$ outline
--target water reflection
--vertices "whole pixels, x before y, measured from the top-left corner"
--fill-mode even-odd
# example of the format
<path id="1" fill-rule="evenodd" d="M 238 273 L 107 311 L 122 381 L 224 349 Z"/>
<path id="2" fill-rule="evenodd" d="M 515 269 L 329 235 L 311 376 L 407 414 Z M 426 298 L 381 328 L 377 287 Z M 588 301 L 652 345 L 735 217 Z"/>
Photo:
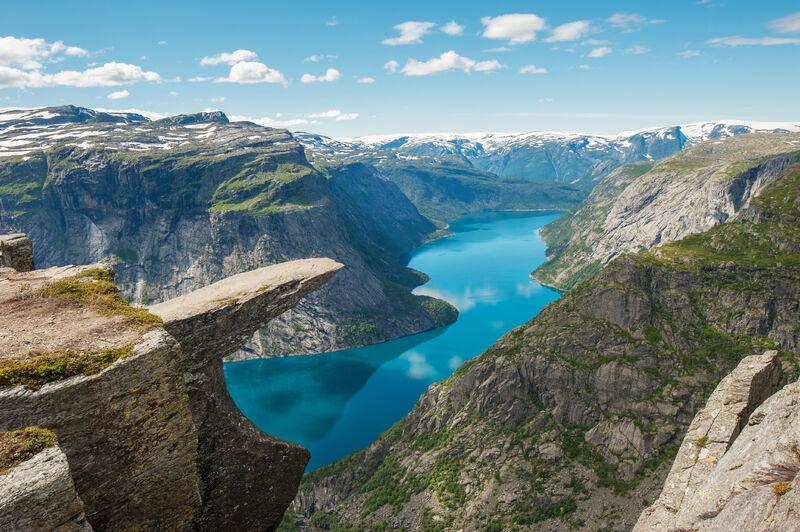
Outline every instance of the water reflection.
<path id="1" fill-rule="evenodd" d="M 312 455 L 309 469 L 328 463 L 367 445 L 408 412 L 419 397 L 431 383 L 446 378 L 465 361 L 482 352 L 506 331 L 529 319 L 560 294 L 529 280 L 529 272 L 545 259 L 545 247 L 538 235 L 538 229 L 559 214 L 507 213 L 491 213 L 464 218 L 451 226 L 455 236 L 430 243 L 415 251 L 410 257 L 409 266 L 429 274 L 432 280 L 414 292 L 445 299 L 460 308 L 459 320 L 449 327 L 372 346 L 320 355 L 254 360 L 225 364 L 225 374 L 230 393 L 245 415 L 264 431 L 310 448 Z"/>

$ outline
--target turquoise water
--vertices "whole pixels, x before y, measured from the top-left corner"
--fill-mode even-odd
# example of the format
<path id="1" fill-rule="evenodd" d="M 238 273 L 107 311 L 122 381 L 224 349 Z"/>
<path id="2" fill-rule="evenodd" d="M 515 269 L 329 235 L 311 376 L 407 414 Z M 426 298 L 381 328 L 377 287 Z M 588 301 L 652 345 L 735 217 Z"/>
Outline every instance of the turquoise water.
<path id="1" fill-rule="evenodd" d="M 450 226 L 455 236 L 424 245 L 411 254 L 408 265 L 429 275 L 432 279 L 414 292 L 440 297 L 454 304 L 461 311 L 458 320 L 450 326 L 376 345 L 324 354 L 265 359 L 226 363 L 224 367 L 228 390 L 241 411 L 263 431 L 308 448 L 311 452 L 310 470 L 333 461 L 368 445 L 381 433 L 409 412 L 416 401 L 431 383 L 446 378 L 465 361 L 481 353 L 507 331 L 529 320 L 546 305 L 559 297 L 557 292 L 530 280 L 528 273 L 545 260 L 545 247 L 536 230 L 558 217 L 557 213 L 519 213 L 501 212 L 464 217 Z"/>

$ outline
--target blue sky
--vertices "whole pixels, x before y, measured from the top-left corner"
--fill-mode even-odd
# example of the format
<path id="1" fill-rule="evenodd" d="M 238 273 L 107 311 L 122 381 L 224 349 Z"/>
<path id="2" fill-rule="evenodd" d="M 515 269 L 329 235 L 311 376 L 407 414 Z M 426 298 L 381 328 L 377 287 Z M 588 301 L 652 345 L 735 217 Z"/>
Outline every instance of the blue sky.
<path id="1" fill-rule="evenodd" d="M 673 0 L 668 2 L 596 1 L 492 1 L 325 2 L 302 0 L 291 2 L 167 2 L 33 1 L 4 2 L 0 30 L 0 107 L 30 107 L 70 103 L 94 108 L 143 110 L 166 115 L 213 108 L 271 125 L 338 136 L 407 132 L 444 132 L 562 130 L 608 133 L 634 128 L 725 118 L 774 121 L 800 121 L 800 4 L 796 1 Z"/>

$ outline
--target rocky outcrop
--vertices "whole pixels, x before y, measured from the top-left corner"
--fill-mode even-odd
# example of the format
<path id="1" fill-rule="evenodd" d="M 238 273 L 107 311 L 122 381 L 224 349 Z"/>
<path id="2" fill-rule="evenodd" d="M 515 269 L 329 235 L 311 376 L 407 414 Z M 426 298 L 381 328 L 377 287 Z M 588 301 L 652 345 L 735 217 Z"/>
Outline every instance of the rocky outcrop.
<path id="1" fill-rule="evenodd" d="M 63 532 L 89 532 L 93 529 L 86 520 L 83 504 L 75 489 L 66 457 L 58 446 L 52 446 L 41 451 L 31 458 L 16 466 L 0 477 L 0 526 L 3 530 L 26 531 L 49 530 Z"/>
<path id="2" fill-rule="evenodd" d="M 223 113 L 184 115 L 154 122 L 128 114 L 106 114 L 78 108 L 54 108 L 20 113 L 17 119 L 4 123 L 2 135 L 14 138 L 15 152 L 0 151 L 0 232 L 26 231 L 36 243 L 35 258 L 40 267 L 64 264 L 87 264 L 103 260 L 114 260 L 118 286 L 134 302 L 146 305 L 176 297 L 229 276 L 276 263 L 310 257 L 330 257 L 346 265 L 339 276 L 284 317 L 271 322 L 240 357 L 313 353 L 381 341 L 443 325 L 410 291 L 425 278 L 401 266 L 400 257 L 424 241 L 435 228 L 394 185 L 363 164 L 332 165 L 320 170 L 310 164 L 302 148 L 288 132 L 243 122 L 230 123 Z"/>
<path id="3" fill-rule="evenodd" d="M 800 382 L 790 383 L 778 392 L 781 370 L 777 351 L 745 358 L 734 371 L 721 382 L 691 424 L 676 457 L 659 499 L 641 514 L 634 531 L 725 530 L 739 529 L 744 523 L 752 531 L 793 530 L 800 526 L 800 419 Z"/>
<path id="4" fill-rule="evenodd" d="M 448 380 L 432 385 L 407 417 L 390 429 L 368 448 L 308 475 L 292 507 L 298 522 L 313 529 L 331 527 L 428 529 L 440 525 L 446 529 L 534 530 L 597 529 L 626 530 L 632 528 L 644 508 L 655 501 L 688 428 L 716 385 L 744 358 L 743 373 L 754 386 L 745 390 L 734 375 L 727 386 L 744 390 L 726 399 L 712 399 L 725 412 L 709 424 L 708 449 L 723 460 L 714 442 L 730 441 L 741 428 L 728 453 L 737 448 L 742 463 L 730 463 L 746 472 L 772 459 L 748 461 L 744 436 L 755 428 L 741 423 L 778 383 L 777 362 L 772 354 L 763 365 L 745 357 L 777 348 L 787 380 L 797 377 L 800 338 L 800 163 L 785 167 L 736 217 L 703 233 L 635 254 L 623 255 L 545 309 L 530 322 L 510 332 L 480 356 L 464 364 Z M 791 429 L 776 441 L 774 471 L 786 462 L 793 471 Z"/>
<path id="5" fill-rule="evenodd" d="M 222 357 L 244 344 L 259 326 L 296 304 L 302 297 L 326 283 L 342 265 L 328 259 L 309 259 L 262 268 L 210 285 L 198 292 L 152 307 L 151 313 L 127 307 L 113 290 L 108 266 L 61 267 L 27 272 L 0 269 L 0 305 L 4 310 L 4 335 L 0 344 L 0 377 L 6 385 L 0 388 L 0 431 L 33 425 L 54 431 L 67 459 L 78 495 L 84 502 L 87 521 L 96 529 L 217 529 L 227 526 L 239 529 L 273 529 L 293 497 L 308 458 L 307 450 L 259 432 L 236 408 L 227 393 L 222 372 Z"/>
<path id="6" fill-rule="evenodd" d="M 32 244 L 24 233 L 15 233 L 17 234 L 3 235 L 0 236 L 0 267 L 6 267 L 14 269 L 22 272 L 34 270 L 33 249 Z"/>
<path id="7" fill-rule="evenodd" d="M 677 240 L 691 234 L 703 232 L 734 217 L 747 208 L 751 200 L 800 156 L 797 148 L 800 134 L 753 134 L 703 144 L 657 163 L 638 163 L 615 170 L 599 183 L 583 207 L 574 213 L 543 228 L 542 235 L 548 245 L 549 261 L 538 268 L 532 275 L 543 283 L 568 290 L 592 275 L 619 255 L 634 252 Z"/>

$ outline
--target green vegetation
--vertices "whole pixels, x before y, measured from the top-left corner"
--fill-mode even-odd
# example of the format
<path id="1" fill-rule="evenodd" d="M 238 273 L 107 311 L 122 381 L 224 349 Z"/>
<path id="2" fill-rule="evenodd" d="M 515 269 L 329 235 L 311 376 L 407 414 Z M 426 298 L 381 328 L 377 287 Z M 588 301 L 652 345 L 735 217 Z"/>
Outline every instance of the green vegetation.
<path id="1" fill-rule="evenodd" d="M 133 355 L 132 347 L 128 345 L 117 349 L 106 349 L 96 353 L 90 353 L 70 351 L 61 351 L 46 353 L 33 352 L 25 359 L 10 359 L 0 360 L 0 387 L 21 386 L 35 390 L 47 383 L 78 375 L 92 375 L 100 372 L 118 360 Z"/>
<path id="2" fill-rule="evenodd" d="M 110 316 L 114 315 L 123 316 L 128 323 L 144 330 L 163 326 L 163 321 L 158 317 L 141 308 L 132 307 L 119 293 L 114 283 L 112 274 L 107 270 L 99 268 L 91 268 L 72 276 L 45 284 L 38 292 L 39 296 L 69 299 L 89 307 L 101 314 Z"/>
<path id="3" fill-rule="evenodd" d="M 466 499 L 466 493 L 459 479 L 461 468 L 461 461 L 460 457 L 443 455 L 438 458 L 428 477 L 428 485 L 436 495 L 442 505 L 452 510 L 460 508 L 464 503 Z"/>
<path id="4" fill-rule="evenodd" d="M 455 322 L 458 317 L 458 310 L 451 304 L 443 300 L 427 296 L 416 296 L 420 304 L 430 317 L 435 324 L 439 326 L 443 325 L 447 325 Z"/>
<path id="5" fill-rule="evenodd" d="M 385 459 L 370 478 L 361 488 L 360 492 L 368 494 L 365 504 L 365 515 L 372 513 L 388 504 L 392 505 L 395 509 L 399 509 L 404 503 L 408 502 L 413 494 L 423 491 L 426 486 L 424 480 L 402 466 L 391 456 Z"/>
<path id="6" fill-rule="evenodd" d="M 573 497 L 565 497 L 542 504 L 538 504 L 531 506 L 528 501 L 515 501 L 513 508 L 513 522 L 517 525 L 532 525 L 549 519 L 558 518 L 563 518 L 577 510 L 577 505 Z"/>
<path id="7" fill-rule="evenodd" d="M 0 475 L 4 474 L 9 470 L 19 464 L 31 458 L 41 451 L 56 444 L 56 435 L 52 431 L 37 427 L 27 427 L 22 429 L 13 431 L 0 433 Z"/>
<path id="8" fill-rule="evenodd" d="M 339 331 L 340 336 L 347 342 L 354 345 L 367 341 L 379 333 L 379 329 L 373 318 L 360 315 L 348 319 L 344 322 Z"/>

